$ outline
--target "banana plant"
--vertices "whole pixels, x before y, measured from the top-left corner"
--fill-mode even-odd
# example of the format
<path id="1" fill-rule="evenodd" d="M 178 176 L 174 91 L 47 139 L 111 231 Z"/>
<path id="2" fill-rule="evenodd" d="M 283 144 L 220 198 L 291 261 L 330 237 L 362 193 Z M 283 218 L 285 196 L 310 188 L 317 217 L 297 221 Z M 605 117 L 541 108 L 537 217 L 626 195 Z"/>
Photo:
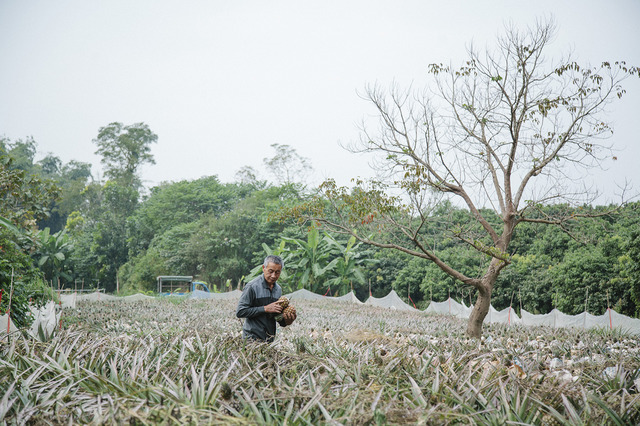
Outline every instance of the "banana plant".
<path id="1" fill-rule="evenodd" d="M 63 230 L 51 235 L 49 227 L 37 232 L 36 241 L 36 249 L 34 256 L 37 261 L 38 267 L 45 273 L 45 277 L 55 282 L 60 278 L 67 280 L 73 279 L 68 272 L 67 255 L 72 249 L 73 245 L 68 234 Z"/>
<path id="2" fill-rule="evenodd" d="M 314 292 L 318 292 L 323 288 L 327 273 L 337 264 L 332 261 L 338 253 L 331 243 L 330 237 L 325 233 L 321 236 L 317 228 L 313 225 L 308 232 L 306 240 L 286 237 L 282 239 L 286 244 L 284 252 L 287 260 L 286 267 L 294 282 L 297 282 L 297 289 L 305 288 Z"/>
<path id="3" fill-rule="evenodd" d="M 366 280 L 362 269 L 378 262 L 371 257 L 369 250 L 359 250 L 361 243 L 356 244 L 356 238 L 352 236 L 344 245 L 327 233 L 326 237 L 329 243 L 333 248 L 335 252 L 340 253 L 340 256 L 334 259 L 327 267 L 328 275 L 333 276 L 324 283 L 327 288 L 331 288 L 335 294 L 343 294 L 347 293 L 353 289 L 353 283 L 364 285 Z"/>

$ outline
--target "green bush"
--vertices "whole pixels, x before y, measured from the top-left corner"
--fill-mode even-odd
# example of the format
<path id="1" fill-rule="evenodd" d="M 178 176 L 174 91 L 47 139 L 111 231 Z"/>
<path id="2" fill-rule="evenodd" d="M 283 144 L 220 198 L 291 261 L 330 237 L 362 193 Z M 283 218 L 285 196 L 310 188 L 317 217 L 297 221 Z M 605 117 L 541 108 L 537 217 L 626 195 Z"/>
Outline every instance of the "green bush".
<path id="1" fill-rule="evenodd" d="M 169 275 L 170 272 L 166 266 L 165 261 L 155 249 L 149 249 L 144 253 L 130 260 L 119 269 L 121 292 L 125 294 L 133 294 L 139 292 L 156 291 L 156 278 L 160 275 Z"/>
<path id="2" fill-rule="evenodd" d="M 0 312 L 5 313 L 9 308 L 9 301 L 13 281 L 13 292 L 11 296 L 11 319 L 18 328 L 29 327 L 33 320 L 29 307 L 30 303 L 37 308 L 43 305 L 49 300 L 53 300 L 54 295 L 50 287 L 46 285 L 41 272 L 33 266 L 31 258 L 20 250 L 16 243 L 4 231 L 0 230 L 0 289 L 2 289 L 2 299 L 0 303 Z"/>

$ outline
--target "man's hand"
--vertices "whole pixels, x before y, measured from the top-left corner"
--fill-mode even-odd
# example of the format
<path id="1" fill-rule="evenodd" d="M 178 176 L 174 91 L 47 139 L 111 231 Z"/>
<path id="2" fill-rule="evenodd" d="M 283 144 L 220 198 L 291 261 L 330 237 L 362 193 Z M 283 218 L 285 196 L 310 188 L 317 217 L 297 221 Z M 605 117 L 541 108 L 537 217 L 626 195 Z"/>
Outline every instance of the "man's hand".
<path id="1" fill-rule="evenodd" d="M 296 320 L 297 316 L 295 309 L 295 308 L 291 311 L 293 312 L 288 312 L 284 314 L 284 320 L 287 326 L 291 325 L 295 320 Z"/>
<path id="2" fill-rule="evenodd" d="M 272 313 L 277 314 L 281 313 L 283 309 L 281 305 L 277 302 L 273 302 L 273 303 L 264 306 L 265 312 L 268 313 Z"/>

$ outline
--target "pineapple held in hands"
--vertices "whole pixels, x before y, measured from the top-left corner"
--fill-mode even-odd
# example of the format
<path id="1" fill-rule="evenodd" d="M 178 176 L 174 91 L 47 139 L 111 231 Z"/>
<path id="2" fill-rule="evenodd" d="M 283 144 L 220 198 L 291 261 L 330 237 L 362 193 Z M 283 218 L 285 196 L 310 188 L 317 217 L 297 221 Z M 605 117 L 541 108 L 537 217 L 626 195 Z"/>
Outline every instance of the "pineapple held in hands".
<path id="1" fill-rule="evenodd" d="M 294 307 L 290 304 L 288 299 L 286 296 L 282 296 L 276 303 L 278 303 L 283 307 L 283 311 L 275 317 L 275 320 L 279 322 L 283 320 L 284 316 L 287 315 L 292 314 L 296 312 L 295 307 Z"/>
<path id="2" fill-rule="evenodd" d="M 281 305 L 283 309 L 288 307 L 289 305 L 289 301 L 287 297 L 286 296 L 282 296 L 275 302 Z"/>

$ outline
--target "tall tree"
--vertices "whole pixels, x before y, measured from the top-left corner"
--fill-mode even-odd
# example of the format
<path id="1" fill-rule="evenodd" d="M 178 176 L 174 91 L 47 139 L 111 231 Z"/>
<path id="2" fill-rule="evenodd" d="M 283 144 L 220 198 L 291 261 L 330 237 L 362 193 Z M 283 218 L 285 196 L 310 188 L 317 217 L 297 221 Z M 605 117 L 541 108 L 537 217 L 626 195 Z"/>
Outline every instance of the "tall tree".
<path id="1" fill-rule="evenodd" d="M 34 165 L 33 161 L 37 150 L 37 144 L 33 138 L 34 137 L 28 137 L 24 139 L 19 139 L 13 142 L 9 139 L 4 137 L 0 139 L 0 155 L 7 155 L 12 158 L 11 168 L 30 172 Z"/>
<path id="2" fill-rule="evenodd" d="M 90 253 L 81 253 L 81 256 L 95 257 L 98 269 L 97 278 L 103 283 L 104 288 L 108 291 L 115 291 L 117 287 L 117 271 L 128 259 L 128 244 L 127 221 L 137 207 L 138 194 L 135 189 L 112 182 L 107 182 L 102 189 L 102 197 L 101 210 L 95 221 L 85 228 L 85 232 L 91 232 L 91 240 Z"/>
<path id="3" fill-rule="evenodd" d="M 23 228 L 35 230 L 36 221 L 50 215 L 49 204 L 59 196 L 60 189 L 53 181 L 28 174 L 25 170 L 15 167 L 14 160 L 11 156 L 0 153 L 0 216 Z"/>
<path id="4" fill-rule="evenodd" d="M 620 84 L 627 76 L 640 76 L 639 69 L 620 62 L 605 62 L 595 68 L 580 66 L 570 58 L 557 64 L 545 60 L 544 52 L 554 33 L 553 21 L 539 23 L 523 32 L 511 27 L 498 41 L 496 49 L 482 52 L 469 48 L 467 61 L 458 68 L 435 64 L 430 66 L 431 90 L 415 93 L 394 88 L 388 93 L 375 87 L 367 89 L 367 96 L 377 111 L 380 121 L 379 131 L 370 134 L 365 128 L 362 144 L 355 150 L 380 154 L 379 168 L 389 177 L 384 181 L 362 182 L 353 190 L 337 187 L 332 180 L 322 184 L 324 198 L 294 211 L 282 212 L 320 221 L 331 229 L 351 235 L 366 243 L 398 250 L 433 262 L 448 275 L 474 288 L 478 295 L 466 329 L 469 336 L 479 337 L 489 308 L 494 285 L 499 275 L 511 261 L 509 246 L 515 229 L 520 223 L 531 222 L 558 225 L 569 231 L 574 220 L 591 215 L 577 208 L 594 195 L 582 190 L 577 197 L 572 174 L 578 165 L 586 173 L 611 153 L 605 138 L 612 130 L 603 118 L 607 104 L 626 93 Z M 438 248 L 438 236 L 432 232 L 432 211 L 442 199 L 453 199 L 466 206 L 474 221 L 470 224 L 450 222 L 447 233 L 477 251 L 483 258 L 483 273 L 468 276 L 455 263 L 444 260 Z M 542 205 L 560 201 L 566 202 L 550 214 L 538 208 Z M 393 188 L 399 196 L 387 195 Z M 483 206 L 492 206 L 490 216 Z"/>
<path id="5" fill-rule="evenodd" d="M 265 165 L 270 173 L 274 175 L 279 185 L 284 184 L 299 184 L 304 182 L 307 175 L 312 169 L 309 159 L 299 155 L 295 149 L 288 145 L 276 144 L 270 146 L 276 151 L 273 157 L 263 159 Z"/>
<path id="6" fill-rule="evenodd" d="M 102 156 L 101 162 L 105 167 L 105 174 L 107 178 L 115 180 L 126 186 L 138 189 L 141 185 L 141 180 L 137 173 L 140 166 L 146 163 L 155 164 L 155 160 L 151 152 L 151 144 L 156 143 L 158 138 L 145 123 L 137 123 L 126 126 L 118 122 L 114 122 L 99 129 L 98 136 L 93 141 L 98 147 L 96 153 Z"/>

